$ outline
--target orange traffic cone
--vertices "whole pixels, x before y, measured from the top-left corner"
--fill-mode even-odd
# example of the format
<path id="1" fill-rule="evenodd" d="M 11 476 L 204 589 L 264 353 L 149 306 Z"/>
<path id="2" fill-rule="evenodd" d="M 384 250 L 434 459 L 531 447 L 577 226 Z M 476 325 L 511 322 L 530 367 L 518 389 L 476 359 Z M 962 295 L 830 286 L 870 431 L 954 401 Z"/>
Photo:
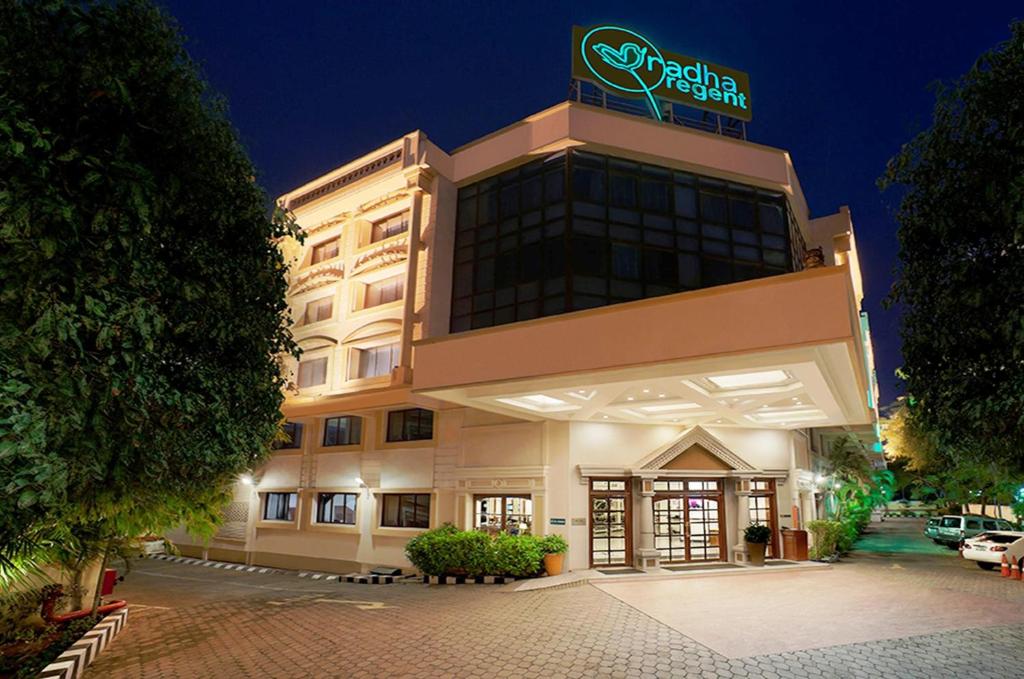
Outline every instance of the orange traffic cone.
<path id="1" fill-rule="evenodd" d="M 1016 580 L 1021 580 L 1021 573 L 1018 565 L 1015 563 L 1011 564 L 1010 575 L 1011 579 Z"/>
<path id="2" fill-rule="evenodd" d="M 1003 577 L 1010 577 L 1010 569 L 1006 554 L 1003 554 L 1001 559 L 1000 576 Z"/>

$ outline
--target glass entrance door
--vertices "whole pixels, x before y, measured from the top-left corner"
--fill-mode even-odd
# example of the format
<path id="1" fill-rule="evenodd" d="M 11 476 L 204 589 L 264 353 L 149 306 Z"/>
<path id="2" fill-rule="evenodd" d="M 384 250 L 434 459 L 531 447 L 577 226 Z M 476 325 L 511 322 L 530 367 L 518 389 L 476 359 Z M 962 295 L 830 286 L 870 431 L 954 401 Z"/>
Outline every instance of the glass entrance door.
<path id="1" fill-rule="evenodd" d="M 720 482 L 716 480 L 692 480 L 654 481 L 654 488 L 657 494 L 654 503 L 654 522 L 655 546 L 664 562 L 713 561 L 722 559 L 725 552 L 723 543 L 724 517 L 721 511 L 722 491 Z"/>
<path id="2" fill-rule="evenodd" d="M 592 479 L 590 500 L 591 506 L 591 566 L 620 566 L 629 564 L 631 552 L 631 526 L 629 481 L 622 479 Z"/>

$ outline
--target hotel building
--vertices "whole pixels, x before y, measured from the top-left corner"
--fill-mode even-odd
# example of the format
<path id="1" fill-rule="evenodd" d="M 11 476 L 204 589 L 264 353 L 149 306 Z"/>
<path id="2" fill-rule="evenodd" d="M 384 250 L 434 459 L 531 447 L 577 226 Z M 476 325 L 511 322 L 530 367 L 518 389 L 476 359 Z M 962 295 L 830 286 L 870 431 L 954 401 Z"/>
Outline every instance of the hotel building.
<path id="1" fill-rule="evenodd" d="M 819 454 L 834 437 L 852 432 L 878 452 L 876 389 L 856 241 L 849 210 L 812 219 L 788 152 L 745 141 L 743 131 L 661 122 L 609 109 L 606 98 L 575 97 L 452 151 L 443 151 L 417 130 L 280 197 L 305 232 L 305 242 L 281 244 L 293 261 L 288 296 L 302 357 L 288 366 L 293 384 L 284 406 L 288 435 L 267 465 L 239 484 L 220 533 L 206 546 L 172 534 L 185 554 L 260 565 L 351 573 L 383 565 L 409 568 L 403 548 L 410 537 L 449 521 L 462 528 L 560 533 L 569 541 L 568 569 L 628 565 L 649 570 L 675 562 L 745 560 L 743 529 L 755 520 L 772 526 L 771 555 L 781 556 L 781 532 L 816 518 L 821 498 Z"/>

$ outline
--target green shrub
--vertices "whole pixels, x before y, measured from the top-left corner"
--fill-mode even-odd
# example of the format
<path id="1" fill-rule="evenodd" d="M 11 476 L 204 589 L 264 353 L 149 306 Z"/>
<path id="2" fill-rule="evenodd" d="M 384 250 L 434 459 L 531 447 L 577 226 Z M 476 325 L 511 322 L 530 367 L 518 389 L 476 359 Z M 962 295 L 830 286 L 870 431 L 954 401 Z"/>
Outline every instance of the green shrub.
<path id="1" fill-rule="evenodd" d="M 824 559 L 837 554 L 840 550 L 840 543 L 846 537 L 846 527 L 840 521 L 824 520 L 815 520 L 807 523 L 807 527 L 813 537 L 814 544 L 810 551 L 810 558 L 815 559 Z"/>
<path id="2" fill-rule="evenodd" d="M 771 537 L 771 528 L 765 525 L 758 523 L 752 523 L 744 529 L 744 539 L 746 543 L 761 544 L 767 544 Z"/>
<path id="3" fill-rule="evenodd" d="M 560 554 L 565 553 L 568 549 L 568 544 L 564 537 L 558 534 L 550 534 L 540 539 L 540 545 L 541 549 L 544 554 Z"/>
<path id="4" fill-rule="evenodd" d="M 451 571 L 453 560 L 453 550 L 451 546 L 452 536 L 459 533 L 458 529 L 449 522 L 440 527 L 423 533 L 409 540 L 405 549 L 407 558 L 423 573 L 430 575 L 442 575 Z"/>
<path id="5" fill-rule="evenodd" d="M 420 572 L 429 575 L 510 575 L 520 577 L 534 576 L 540 571 L 544 553 L 542 539 L 532 535 L 511 535 L 503 533 L 493 537 L 482 531 L 461 531 L 451 524 L 445 524 L 440 527 L 423 533 L 408 541 L 405 551 L 407 557 Z M 553 539 L 549 544 L 554 547 L 558 545 Z"/>
<path id="6" fill-rule="evenodd" d="M 502 575 L 510 575 L 518 577 L 529 577 L 537 575 L 542 567 L 544 553 L 541 547 L 541 539 L 531 535 L 521 535 L 515 536 L 503 533 L 494 538 L 494 561 L 493 566 L 496 570 L 491 574 Z"/>

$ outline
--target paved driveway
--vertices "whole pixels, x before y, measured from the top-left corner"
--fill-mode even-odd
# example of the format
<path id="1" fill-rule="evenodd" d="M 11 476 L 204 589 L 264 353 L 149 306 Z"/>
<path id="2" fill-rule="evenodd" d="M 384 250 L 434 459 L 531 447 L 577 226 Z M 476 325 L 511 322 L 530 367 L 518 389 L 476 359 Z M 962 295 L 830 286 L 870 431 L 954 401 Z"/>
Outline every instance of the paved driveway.
<path id="1" fill-rule="evenodd" d="M 87 672 L 87 677 L 488 677 L 694 676 L 713 677 L 910 677 L 1020 677 L 1024 645 L 1024 625 L 998 617 L 980 621 L 966 616 L 970 609 L 1019 610 L 1024 606 L 1024 583 L 1007 581 L 963 562 L 952 552 L 936 554 L 867 553 L 844 561 L 829 572 L 792 574 L 797 584 L 780 592 L 782 574 L 691 580 L 690 599 L 703 587 L 718 587 L 718 583 L 763 583 L 721 596 L 721 603 L 741 611 L 770 611 L 814 578 L 831 578 L 836 599 L 821 598 L 801 613 L 831 646 L 793 650 L 784 624 L 757 625 L 737 635 L 750 643 L 728 648 L 699 630 L 719 624 L 722 614 L 712 607 L 693 606 L 692 617 L 700 623 L 685 632 L 646 613 L 650 601 L 625 601 L 590 585 L 515 594 L 490 586 L 355 585 L 327 583 L 278 574 L 259 575 L 155 561 L 140 561 L 119 590 L 133 604 L 128 628 Z M 870 630 L 875 623 L 870 608 L 853 611 L 841 604 L 848 588 L 860 587 L 867 602 L 876 593 L 886 599 L 903 596 L 905 612 L 888 611 L 884 637 L 866 641 L 843 621 L 854 615 Z M 937 609 L 965 612 L 963 623 L 946 614 L 932 625 Z M 935 604 L 924 611 L 915 609 L 917 596 Z M 672 594 L 680 609 L 688 607 L 688 600 Z"/>

